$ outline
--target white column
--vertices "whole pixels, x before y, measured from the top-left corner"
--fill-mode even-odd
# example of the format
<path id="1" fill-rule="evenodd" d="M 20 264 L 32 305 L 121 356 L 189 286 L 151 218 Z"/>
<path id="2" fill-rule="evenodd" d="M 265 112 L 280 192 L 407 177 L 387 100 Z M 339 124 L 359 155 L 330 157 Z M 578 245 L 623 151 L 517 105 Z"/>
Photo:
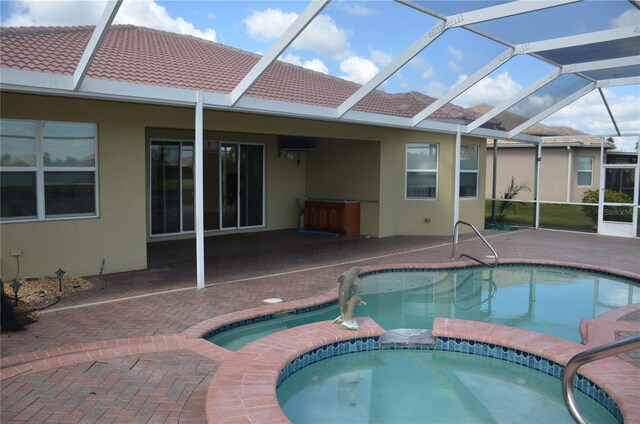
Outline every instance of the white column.
<path id="1" fill-rule="evenodd" d="M 497 160 L 498 150 L 498 139 L 494 137 L 493 144 L 493 161 L 492 184 L 492 219 L 495 224 L 496 220 L 496 209 L 497 187 L 497 168 L 498 164 Z"/>
<path id="2" fill-rule="evenodd" d="M 534 226 L 537 230 L 539 228 L 540 200 L 540 174 L 542 147 L 542 140 L 536 145 L 535 156 L 535 170 L 534 193 Z"/>
<path id="3" fill-rule="evenodd" d="M 604 200 L 605 173 L 604 162 L 604 144 L 605 140 L 604 137 L 601 139 L 600 154 L 600 159 L 599 182 L 599 188 L 598 211 L 598 220 L 597 229 L 598 235 L 602 233 L 603 224 Z"/>
<path id="4" fill-rule="evenodd" d="M 459 214 L 460 198 L 459 194 L 460 188 L 460 166 L 461 144 L 461 138 L 460 127 L 458 126 L 455 140 L 454 163 L 454 175 L 453 218 L 453 226 L 459 219 Z M 454 233 L 454 244 L 458 242 L 457 237 L 457 233 Z"/>
<path id="5" fill-rule="evenodd" d="M 571 202 L 571 193 L 572 183 L 571 185 L 572 177 L 572 151 L 571 146 L 567 146 L 568 154 L 567 172 L 568 172 L 567 178 L 566 197 L 566 202 L 569 203 Z"/>
<path id="6" fill-rule="evenodd" d="M 632 216 L 633 234 L 634 236 L 638 234 L 638 224 L 640 209 L 638 205 L 640 196 L 640 137 L 638 137 L 637 144 L 637 163 L 635 169 L 635 180 L 633 201 Z"/>
<path id="7" fill-rule="evenodd" d="M 203 289 L 205 284 L 204 259 L 204 243 L 203 194 L 203 95 L 198 90 L 197 95 L 195 119 L 195 135 L 194 158 L 194 197 L 196 244 L 197 287 L 199 289 Z"/>

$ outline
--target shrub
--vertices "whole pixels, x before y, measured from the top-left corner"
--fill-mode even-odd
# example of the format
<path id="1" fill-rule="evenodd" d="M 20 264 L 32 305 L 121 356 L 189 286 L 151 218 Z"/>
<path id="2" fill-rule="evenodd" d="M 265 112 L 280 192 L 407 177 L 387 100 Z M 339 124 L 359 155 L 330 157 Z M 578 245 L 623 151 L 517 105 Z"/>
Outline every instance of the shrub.
<path id="1" fill-rule="evenodd" d="M 604 196 L 604 202 L 609 203 L 627 203 L 631 206 L 633 203 L 633 199 L 625 193 L 618 191 L 607 189 L 605 189 Z M 589 190 L 585 192 L 582 198 L 582 203 L 593 203 L 597 204 L 599 201 L 599 190 Z M 598 221 L 598 208 L 590 206 L 582 206 L 584 214 L 590 218 L 596 225 Z"/>

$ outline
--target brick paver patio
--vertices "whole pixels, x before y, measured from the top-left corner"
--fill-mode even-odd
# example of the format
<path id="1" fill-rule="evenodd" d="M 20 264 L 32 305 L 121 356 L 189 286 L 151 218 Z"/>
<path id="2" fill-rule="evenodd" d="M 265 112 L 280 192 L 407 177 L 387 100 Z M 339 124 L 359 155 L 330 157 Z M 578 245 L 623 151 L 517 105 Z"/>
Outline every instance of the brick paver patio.
<path id="1" fill-rule="evenodd" d="M 451 252 L 450 237 L 397 236 L 382 239 L 364 238 L 336 238 L 284 231 L 210 237 L 206 241 L 206 261 L 207 289 L 195 290 L 194 241 L 156 243 L 149 246 L 149 270 L 92 277 L 95 286 L 92 290 L 62 299 L 24 332 L 2 333 L 2 422 L 205 422 L 204 395 L 212 376 L 225 358 L 225 350 L 200 340 L 176 339 L 168 345 L 160 336 L 180 333 L 199 322 L 227 313 L 264 305 L 262 299 L 278 296 L 288 301 L 320 295 L 335 287 L 336 277 L 352 265 L 448 262 Z M 485 232 L 502 258 L 556 260 L 605 267 L 640 275 L 640 240 L 541 230 L 524 230 L 513 232 Z M 481 242 L 468 235 L 463 237 L 458 251 L 483 256 L 486 252 Z M 46 357 L 54 351 L 64 355 L 62 362 Z M 12 374 L 20 363 L 25 363 L 19 375 Z"/>

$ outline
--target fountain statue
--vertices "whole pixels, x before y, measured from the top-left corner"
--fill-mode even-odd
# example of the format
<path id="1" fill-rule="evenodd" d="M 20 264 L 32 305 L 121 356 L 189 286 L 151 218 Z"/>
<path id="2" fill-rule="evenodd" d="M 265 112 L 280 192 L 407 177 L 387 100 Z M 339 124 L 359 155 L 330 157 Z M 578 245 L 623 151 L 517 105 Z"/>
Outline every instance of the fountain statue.
<path id="1" fill-rule="evenodd" d="M 359 280 L 358 276 L 360 271 L 360 267 L 352 267 L 341 275 L 338 279 L 339 291 L 339 296 L 340 316 L 333 321 L 336 324 L 341 324 L 341 327 L 350 330 L 358 330 L 359 327 L 354 317 L 355 306 L 367 304 L 356 294 L 359 286 Z"/>

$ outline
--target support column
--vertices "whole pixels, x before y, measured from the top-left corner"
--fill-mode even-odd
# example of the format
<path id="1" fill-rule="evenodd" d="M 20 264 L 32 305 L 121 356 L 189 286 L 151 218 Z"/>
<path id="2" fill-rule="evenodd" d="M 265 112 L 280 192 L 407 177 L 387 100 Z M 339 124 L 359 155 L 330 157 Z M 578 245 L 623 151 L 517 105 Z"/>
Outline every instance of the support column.
<path id="1" fill-rule="evenodd" d="M 203 98 L 202 93 L 198 91 L 197 95 L 195 119 L 195 135 L 194 158 L 194 198 L 196 242 L 197 289 L 203 289 L 205 285 L 204 258 L 204 243 L 203 194 Z"/>
<path id="2" fill-rule="evenodd" d="M 604 136 L 601 140 L 600 153 L 600 167 L 599 171 L 598 198 L 598 216 L 597 233 L 600 234 L 602 233 L 603 222 L 604 202 L 605 173 L 606 173 L 604 165 L 604 145 L 605 141 Z"/>
<path id="3" fill-rule="evenodd" d="M 636 162 L 637 162 L 635 169 L 635 178 L 633 203 L 632 214 L 632 223 L 634 231 L 636 236 L 638 236 L 638 230 L 640 209 L 639 204 L 640 206 L 640 135 L 637 140 L 636 156 L 637 156 Z"/>
<path id="4" fill-rule="evenodd" d="M 493 144 L 493 161 L 492 184 L 492 204 L 491 208 L 492 218 L 493 223 L 496 223 L 496 208 L 497 188 L 497 166 L 498 144 L 498 139 L 494 139 Z"/>
<path id="5" fill-rule="evenodd" d="M 460 166 L 461 144 L 461 137 L 460 128 L 458 125 L 455 142 L 454 161 L 454 193 L 453 200 L 454 198 L 453 211 L 453 226 L 459 219 L 460 193 Z M 457 237 L 458 236 L 457 232 L 454 232 L 454 244 L 458 242 Z"/>
<path id="6" fill-rule="evenodd" d="M 567 179 L 566 198 L 566 202 L 569 203 L 571 202 L 572 174 L 572 151 L 571 146 L 567 146 L 568 154 L 568 161 L 567 166 L 568 174 Z"/>
<path id="7" fill-rule="evenodd" d="M 534 228 L 537 229 L 539 228 L 539 224 L 540 206 L 539 202 L 540 198 L 540 172 L 542 148 L 542 142 L 539 142 L 536 146 L 535 154 L 534 193 Z"/>

